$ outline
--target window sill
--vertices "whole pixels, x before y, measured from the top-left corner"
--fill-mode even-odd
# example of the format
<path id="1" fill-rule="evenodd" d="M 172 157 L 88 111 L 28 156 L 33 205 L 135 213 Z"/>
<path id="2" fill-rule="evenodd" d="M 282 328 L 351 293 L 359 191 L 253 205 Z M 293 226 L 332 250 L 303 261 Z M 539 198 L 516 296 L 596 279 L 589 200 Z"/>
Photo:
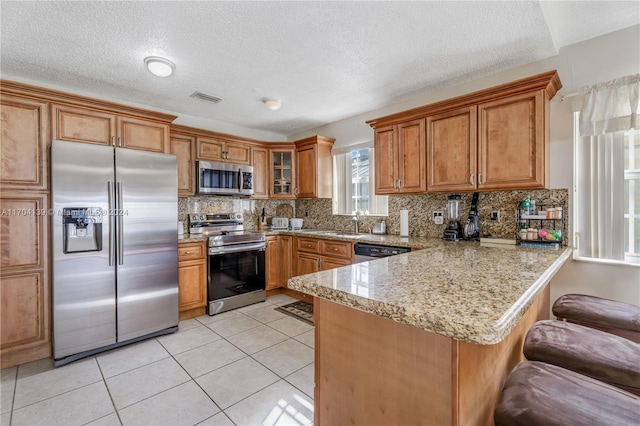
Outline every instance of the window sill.
<path id="1" fill-rule="evenodd" d="M 597 264 L 613 266 L 619 266 L 635 268 L 640 268 L 640 263 L 634 263 L 605 259 L 600 259 L 584 257 L 578 255 L 577 249 L 573 249 L 573 260 L 580 262 Z"/>

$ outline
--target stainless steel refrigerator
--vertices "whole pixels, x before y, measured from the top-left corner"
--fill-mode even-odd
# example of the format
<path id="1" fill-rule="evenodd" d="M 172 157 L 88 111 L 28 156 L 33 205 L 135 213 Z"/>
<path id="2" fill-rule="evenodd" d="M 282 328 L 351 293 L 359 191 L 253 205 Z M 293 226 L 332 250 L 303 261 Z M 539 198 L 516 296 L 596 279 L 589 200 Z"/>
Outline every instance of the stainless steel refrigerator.
<path id="1" fill-rule="evenodd" d="M 55 365 L 60 365 L 108 349 L 150 337 L 176 331 L 178 323 L 177 195 L 177 174 L 176 157 L 172 155 L 97 145 L 53 140 L 51 149 L 53 277 L 53 348 Z"/>

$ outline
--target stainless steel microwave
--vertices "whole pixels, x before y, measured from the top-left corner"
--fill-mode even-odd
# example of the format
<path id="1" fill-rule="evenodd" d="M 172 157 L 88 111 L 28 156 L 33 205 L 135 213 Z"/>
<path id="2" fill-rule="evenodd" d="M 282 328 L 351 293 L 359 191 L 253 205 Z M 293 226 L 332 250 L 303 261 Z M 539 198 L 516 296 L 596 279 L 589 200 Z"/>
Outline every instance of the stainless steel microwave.
<path id="1" fill-rule="evenodd" d="M 197 177 L 198 194 L 221 195 L 242 195 L 249 196 L 254 194 L 253 181 L 253 166 L 216 162 L 197 161 L 198 172 Z"/>

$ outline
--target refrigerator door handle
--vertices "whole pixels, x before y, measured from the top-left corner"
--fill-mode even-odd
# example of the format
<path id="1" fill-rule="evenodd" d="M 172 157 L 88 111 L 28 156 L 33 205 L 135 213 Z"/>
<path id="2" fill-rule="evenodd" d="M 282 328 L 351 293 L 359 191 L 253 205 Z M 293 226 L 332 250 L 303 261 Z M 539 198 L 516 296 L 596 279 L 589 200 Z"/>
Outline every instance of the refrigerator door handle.
<path id="1" fill-rule="evenodd" d="M 117 240 L 118 248 L 118 265 L 123 265 L 124 261 L 123 244 L 124 237 L 123 224 L 123 212 L 122 205 L 123 201 L 122 192 L 123 190 L 121 182 L 116 182 L 117 196 L 117 210 L 114 212 L 117 216 L 117 224 L 118 236 Z"/>
<path id="2" fill-rule="evenodd" d="M 109 266 L 113 266 L 115 257 L 115 244 L 114 217 L 113 213 L 115 209 L 114 189 L 115 183 L 110 181 L 107 182 L 108 188 L 108 207 L 109 233 Z"/>

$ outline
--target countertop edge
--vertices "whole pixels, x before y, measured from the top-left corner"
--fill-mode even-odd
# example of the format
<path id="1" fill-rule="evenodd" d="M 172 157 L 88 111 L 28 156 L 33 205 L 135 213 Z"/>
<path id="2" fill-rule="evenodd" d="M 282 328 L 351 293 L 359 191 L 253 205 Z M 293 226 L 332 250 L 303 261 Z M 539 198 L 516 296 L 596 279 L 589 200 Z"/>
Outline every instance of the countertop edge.
<path id="1" fill-rule="evenodd" d="M 442 326 L 440 327 L 434 322 L 421 321 L 403 308 L 338 290 L 309 283 L 309 274 L 290 278 L 287 284 L 289 288 L 317 297 L 375 315 L 461 341 L 474 344 L 489 345 L 497 344 L 504 340 L 515 327 L 551 279 L 570 257 L 573 250 L 569 247 L 565 247 L 563 252 L 495 323 L 478 329 L 476 333 L 468 334 L 463 336 Z"/>

